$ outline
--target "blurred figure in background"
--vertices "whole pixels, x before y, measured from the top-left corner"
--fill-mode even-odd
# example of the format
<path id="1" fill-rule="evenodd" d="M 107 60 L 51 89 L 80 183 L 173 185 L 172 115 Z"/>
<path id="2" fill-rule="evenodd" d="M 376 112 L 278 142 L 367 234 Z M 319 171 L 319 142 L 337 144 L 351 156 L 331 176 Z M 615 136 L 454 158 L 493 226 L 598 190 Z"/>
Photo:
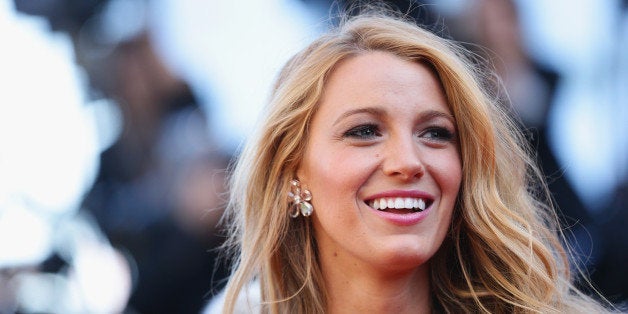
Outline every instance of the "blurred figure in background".
<path id="1" fill-rule="evenodd" d="M 521 120 L 522 127 L 526 129 L 532 148 L 536 150 L 537 159 L 545 175 L 551 192 L 562 219 L 572 238 L 568 239 L 575 250 L 578 266 L 584 268 L 591 268 L 599 253 L 599 232 L 592 218 L 564 175 L 564 168 L 559 164 L 549 143 L 548 126 L 549 111 L 554 102 L 554 97 L 560 78 L 557 72 L 532 59 L 527 53 L 524 44 L 516 4 L 510 0 L 478 0 L 451 25 L 452 36 L 470 43 L 469 48 L 474 50 L 488 61 L 496 71 L 498 84 L 502 84 L 501 97 L 509 99 L 512 108 Z"/>
<path id="2" fill-rule="evenodd" d="M 127 26 L 135 25 L 122 36 L 107 37 L 104 27 L 106 10 L 113 1 L 98 0 L 79 2 L 61 0 L 43 3 L 15 0 L 16 9 L 26 13 L 46 17 L 52 30 L 68 33 L 73 42 L 78 63 L 87 72 L 90 96 L 97 99 L 108 99 L 117 106 L 110 113 L 120 124 L 119 137 L 100 155 L 100 166 L 93 187 L 86 195 L 82 205 L 84 213 L 94 217 L 97 224 L 114 247 L 124 253 L 130 265 L 133 278 L 130 300 L 125 311 L 133 313 L 196 313 L 211 296 L 212 289 L 219 289 L 227 271 L 215 266 L 216 248 L 221 242 L 216 225 L 222 212 L 225 172 L 231 156 L 218 148 L 208 131 L 207 116 L 188 84 L 173 74 L 157 53 L 141 17 L 146 15 L 143 1 L 115 2 L 119 6 L 133 4 L 124 13 L 135 6 L 137 20 L 124 21 Z M 63 268 L 64 261 L 53 255 L 44 265 L 54 269 Z"/>
<path id="3" fill-rule="evenodd" d="M 604 294 L 614 299 L 621 300 L 628 304 L 628 273 L 624 270 L 628 264 L 628 234 L 626 227 L 628 223 L 628 146 L 625 132 L 620 131 L 618 135 L 624 142 L 623 146 L 624 150 L 618 149 L 620 153 L 617 159 L 619 168 L 615 175 L 623 179 L 616 187 L 610 202 L 600 213 L 597 217 L 603 239 L 603 252 L 601 252 L 591 277 Z M 626 87 L 628 83 L 628 0 L 622 0 L 618 23 L 619 35 L 616 45 L 617 49 L 612 71 L 615 76 L 613 80 L 619 88 L 617 108 L 621 108 L 616 113 L 616 121 L 622 124 L 625 131 L 628 127 L 625 118 L 628 117 L 628 91 Z M 615 143 L 620 148 L 622 143 Z M 614 129 L 622 129 L 614 125 Z"/>
<path id="4" fill-rule="evenodd" d="M 598 217 L 603 241 L 602 245 L 604 249 L 601 253 L 595 266 L 592 272 L 592 281 L 597 284 L 604 295 L 608 296 L 612 300 L 619 300 L 628 305 L 628 275 L 625 268 L 628 263 L 628 232 L 626 232 L 626 226 L 628 226 L 628 182 L 624 181 L 623 185 L 619 186 L 615 192 L 615 196 L 613 200 L 605 210 L 605 214 L 601 217 Z"/>
<path id="5" fill-rule="evenodd" d="M 105 93 L 119 104 L 124 124 L 119 139 L 101 155 L 101 167 L 95 184 L 85 201 L 85 208 L 93 213 L 114 245 L 127 249 L 137 268 L 136 284 L 129 307 L 142 313 L 192 313 L 197 311 L 212 289 L 212 279 L 224 279 L 225 271 L 213 268 L 216 252 L 210 251 L 222 241 L 217 236 L 216 225 L 222 211 L 225 171 L 230 156 L 220 152 L 213 146 L 205 122 L 205 117 L 194 96 L 186 84 L 172 75 L 156 55 L 147 36 L 143 34 L 117 46 L 97 74 Z"/>
<path id="6" fill-rule="evenodd" d="M 94 125 L 94 111 L 102 108 L 101 103 L 87 97 L 82 73 L 76 64 L 71 37 L 52 28 L 44 18 L 18 13 L 12 1 L 0 1 L 0 41 L 3 45 L 0 61 L 0 85 L 2 89 L 0 96 L 0 290 L 0 313 L 119 313 L 125 309 L 131 290 L 131 270 L 127 260 L 102 233 L 94 219 L 80 209 L 81 200 L 94 180 L 100 148 Z"/>
<path id="7" fill-rule="evenodd" d="M 549 141 L 550 113 L 555 102 L 555 95 L 560 83 L 560 77 L 557 72 L 531 58 L 524 47 L 522 32 L 517 5 L 513 0 L 477 0 L 451 27 L 454 36 L 465 41 L 478 44 L 476 51 L 487 59 L 494 67 L 504 87 L 513 109 L 521 119 L 522 125 L 528 132 L 532 147 L 536 151 L 537 159 L 541 166 L 568 236 L 567 240 L 574 249 L 574 263 L 589 275 L 595 285 L 613 302 L 625 302 L 628 298 L 628 278 L 622 269 L 628 261 L 628 242 L 619 240 L 626 238 L 626 231 L 617 222 L 626 220 L 627 211 L 626 205 L 620 205 L 621 201 L 613 203 L 614 211 L 604 210 L 600 212 L 587 208 L 565 175 L 565 166 L 558 161 L 554 148 Z M 609 212 L 618 219 L 608 219 L 604 217 Z M 622 192 L 615 194 L 621 197 Z"/>

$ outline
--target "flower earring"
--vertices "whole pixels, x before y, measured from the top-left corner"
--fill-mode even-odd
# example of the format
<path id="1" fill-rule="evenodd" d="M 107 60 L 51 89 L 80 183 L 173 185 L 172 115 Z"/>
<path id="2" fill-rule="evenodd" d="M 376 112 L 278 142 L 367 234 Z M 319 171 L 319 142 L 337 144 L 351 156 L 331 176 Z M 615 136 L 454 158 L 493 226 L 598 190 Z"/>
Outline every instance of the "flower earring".
<path id="1" fill-rule="evenodd" d="M 312 198 L 311 192 L 307 189 L 301 190 L 300 183 L 297 179 L 291 181 L 291 190 L 288 194 L 288 198 L 292 201 L 290 215 L 293 218 L 299 217 L 299 213 L 305 217 L 311 216 L 313 210 L 313 206 L 309 202 Z"/>

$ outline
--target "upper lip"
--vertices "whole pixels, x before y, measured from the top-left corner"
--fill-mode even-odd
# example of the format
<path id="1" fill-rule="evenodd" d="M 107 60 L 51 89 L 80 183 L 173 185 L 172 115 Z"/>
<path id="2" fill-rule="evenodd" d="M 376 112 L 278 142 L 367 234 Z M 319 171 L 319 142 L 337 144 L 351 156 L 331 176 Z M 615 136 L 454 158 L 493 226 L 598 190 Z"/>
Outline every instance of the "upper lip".
<path id="1" fill-rule="evenodd" d="M 416 198 L 420 198 L 426 201 L 431 201 L 435 198 L 432 195 L 426 192 L 418 190 L 390 190 L 380 193 L 374 194 L 365 199 L 366 202 L 376 199 L 380 198 L 391 197 Z"/>

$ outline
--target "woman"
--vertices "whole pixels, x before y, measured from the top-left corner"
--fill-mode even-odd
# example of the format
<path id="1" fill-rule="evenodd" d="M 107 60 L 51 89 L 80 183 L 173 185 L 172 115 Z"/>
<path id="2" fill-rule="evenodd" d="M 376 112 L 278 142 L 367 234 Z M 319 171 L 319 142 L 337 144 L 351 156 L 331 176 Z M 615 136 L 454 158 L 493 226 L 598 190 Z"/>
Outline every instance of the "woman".
<path id="1" fill-rule="evenodd" d="M 602 312 L 603 308 L 576 290 L 571 284 L 567 256 L 559 238 L 553 211 L 541 201 L 546 189 L 536 189 L 542 182 L 515 126 L 482 82 L 482 76 L 456 45 L 404 21 L 374 12 L 349 19 L 342 26 L 312 43 L 285 66 L 275 86 L 270 105 L 257 133 L 250 139 L 234 169 L 229 209 L 230 241 L 236 263 L 225 293 L 223 313 L 248 310 L 270 313 L 374 313 L 481 312 L 498 313 L 541 312 Z"/>

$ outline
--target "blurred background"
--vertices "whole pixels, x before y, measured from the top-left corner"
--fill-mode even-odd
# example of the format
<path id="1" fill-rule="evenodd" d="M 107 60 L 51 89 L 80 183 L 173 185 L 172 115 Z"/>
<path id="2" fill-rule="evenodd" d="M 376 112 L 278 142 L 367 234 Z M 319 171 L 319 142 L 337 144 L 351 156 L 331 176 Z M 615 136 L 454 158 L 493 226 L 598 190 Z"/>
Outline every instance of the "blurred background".
<path id="1" fill-rule="evenodd" d="M 336 21 L 337 10 L 353 1 L 309 0 L 222 1 L 173 0 L 0 0 L 0 235 L 0 313 L 198 313 L 225 281 L 227 265 L 215 263 L 222 237 L 216 225 L 224 206 L 226 167 L 253 126 L 282 63 Z M 589 273 L 596 287 L 614 303 L 628 300 L 628 165 L 628 3 L 624 0 L 436 0 L 432 1 L 387 1 L 440 35 L 463 41 L 468 48 L 490 61 L 497 73 L 543 167 L 576 254 L 573 261 Z"/>

